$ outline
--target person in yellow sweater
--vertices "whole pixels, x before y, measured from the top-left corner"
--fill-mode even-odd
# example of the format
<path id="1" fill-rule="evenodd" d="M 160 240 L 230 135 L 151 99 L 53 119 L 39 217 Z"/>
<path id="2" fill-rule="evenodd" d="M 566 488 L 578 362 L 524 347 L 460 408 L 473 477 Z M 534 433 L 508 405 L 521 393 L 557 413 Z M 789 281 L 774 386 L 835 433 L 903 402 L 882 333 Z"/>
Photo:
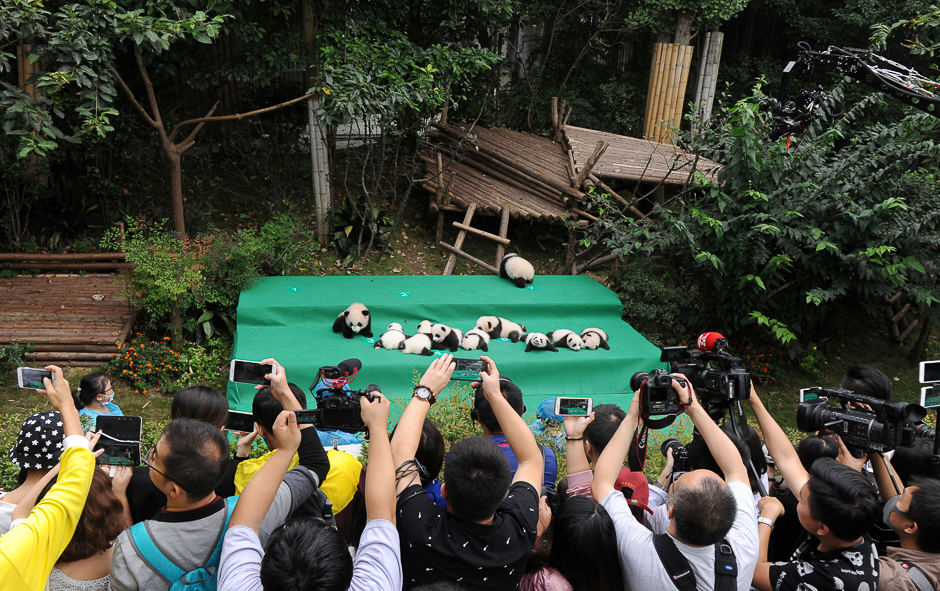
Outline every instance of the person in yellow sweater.
<path id="1" fill-rule="evenodd" d="M 95 460 L 83 432 L 76 408 L 72 401 L 69 385 L 58 366 L 47 366 L 54 373 L 54 384 L 48 378 L 44 379 L 45 389 L 38 391 L 45 393 L 53 407 L 61 413 L 64 450 L 61 455 L 58 480 L 43 500 L 36 505 L 24 521 L 14 523 L 12 528 L 0 537 L 0 581 L 4 590 L 43 590 L 52 568 L 70 541 L 81 515 L 95 470 Z"/>

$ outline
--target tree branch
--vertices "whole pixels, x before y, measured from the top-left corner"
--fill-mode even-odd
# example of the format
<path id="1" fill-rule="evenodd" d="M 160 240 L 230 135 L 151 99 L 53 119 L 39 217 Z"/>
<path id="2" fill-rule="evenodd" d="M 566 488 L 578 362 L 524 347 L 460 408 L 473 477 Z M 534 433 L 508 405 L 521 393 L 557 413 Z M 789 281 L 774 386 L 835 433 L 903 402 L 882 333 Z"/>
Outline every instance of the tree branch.
<path id="1" fill-rule="evenodd" d="M 195 136 L 205 123 L 205 121 L 201 121 L 197 126 L 179 145 L 184 145 L 191 142 Z M 168 141 L 173 142 L 181 129 L 182 123 L 177 125 L 176 125 L 168 136 Z M 219 105 L 219 101 L 216 101 L 204 117 L 203 119 L 211 118 L 213 114 Z M 184 151 L 187 148 L 183 148 Z"/>
<path id="2" fill-rule="evenodd" d="M 133 93 L 117 71 L 115 69 L 114 72 L 115 76 L 119 84 L 131 102 L 150 125 L 155 127 L 159 127 L 156 121 L 153 120 L 139 102 L 138 102 Z"/>
<path id="3" fill-rule="evenodd" d="M 311 93 L 280 104 L 246 113 L 214 117 L 210 116 L 184 121 L 176 125 L 170 135 L 170 137 L 175 137 L 181 127 L 188 125 L 199 124 L 211 121 L 221 121 L 240 120 L 244 118 L 258 115 L 280 109 L 310 98 L 315 93 Z"/>
<path id="4" fill-rule="evenodd" d="M 146 68 L 142 60 L 141 54 L 135 50 L 134 53 L 137 65 L 144 82 L 153 114 L 154 125 L 158 130 L 161 135 L 165 138 L 165 130 L 162 121 L 153 86 Z"/>

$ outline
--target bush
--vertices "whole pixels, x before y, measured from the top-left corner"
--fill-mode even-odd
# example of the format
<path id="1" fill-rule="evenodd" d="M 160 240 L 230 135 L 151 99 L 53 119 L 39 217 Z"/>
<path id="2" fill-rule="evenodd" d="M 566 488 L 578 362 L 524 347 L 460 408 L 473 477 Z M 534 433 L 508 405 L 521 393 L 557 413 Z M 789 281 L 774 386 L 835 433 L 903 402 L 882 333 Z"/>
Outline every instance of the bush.
<path id="1" fill-rule="evenodd" d="M 696 310 L 698 298 L 693 284 L 677 280 L 676 274 L 667 268 L 657 268 L 644 261 L 628 265 L 620 276 L 611 282 L 616 286 L 623 303 L 623 318 L 635 329 L 654 344 L 661 347 L 668 341 L 685 332 L 690 320 L 690 311 Z"/>
<path id="2" fill-rule="evenodd" d="M 166 393 L 172 392 L 182 387 L 177 385 L 186 371 L 185 361 L 180 359 L 180 354 L 171 349 L 168 336 L 155 342 L 144 339 L 138 332 L 134 339 L 124 345 L 121 350 L 122 354 L 113 357 L 108 366 L 110 375 L 123 378 L 132 382 L 136 393 L 147 394 L 150 389 L 157 388 Z"/>

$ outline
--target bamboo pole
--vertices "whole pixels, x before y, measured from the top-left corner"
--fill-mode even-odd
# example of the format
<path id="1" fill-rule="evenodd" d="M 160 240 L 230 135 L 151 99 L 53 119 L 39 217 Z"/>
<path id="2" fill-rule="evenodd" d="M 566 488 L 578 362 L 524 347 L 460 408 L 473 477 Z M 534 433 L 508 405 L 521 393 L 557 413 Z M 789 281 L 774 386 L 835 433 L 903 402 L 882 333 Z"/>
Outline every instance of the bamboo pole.
<path id="1" fill-rule="evenodd" d="M 652 119 L 653 115 L 655 98 L 657 95 L 659 66 L 661 62 L 664 44 L 658 42 L 654 47 L 650 71 L 650 80 L 648 88 L 645 122 L 643 135 L 645 139 L 652 135 Z"/>
<path id="2" fill-rule="evenodd" d="M 510 240 L 494 234 L 455 221 L 451 224 L 458 229 L 467 231 L 496 242 L 503 245 L 510 245 Z"/>
<path id="3" fill-rule="evenodd" d="M 494 274 L 498 275 L 499 273 L 498 269 L 481 260 L 446 243 L 443 243 L 439 246 L 451 252 L 451 258 L 448 263 L 449 264 L 451 259 L 455 261 L 454 266 L 456 265 L 456 256 L 462 257 Z"/>
<path id="4" fill-rule="evenodd" d="M 679 73 L 679 85 L 675 97 L 675 107 L 671 117 L 673 122 L 671 127 L 681 127 L 682 115 L 684 108 L 684 99 L 691 67 L 691 61 L 693 53 L 693 46 L 689 45 L 682 47 L 681 66 L 678 71 Z M 670 143 L 675 137 L 670 127 L 669 134 Z"/>
<path id="5" fill-rule="evenodd" d="M 501 217 L 499 231 L 499 236 L 504 239 L 507 238 L 508 232 L 509 217 L 510 211 L 508 206 L 504 206 L 501 212 Z M 504 246 L 498 243 L 496 250 L 496 261 L 495 266 L 499 269 L 504 253 Z"/>
<path id="6" fill-rule="evenodd" d="M 456 265 L 456 258 L 455 254 L 451 254 L 445 266 L 443 275 L 448 275 L 452 274 Z M 476 204 L 469 204 L 466 211 L 463 221 L 463 225 L 469 225 L 472 220 L 476 208 Z M 466 231 L 460 231 L 455 242 L 455 247 L 450 247 L 458 252 L 462 246 L 466 235 Z M 445 247 L 449 247 L 447 244 L 442 242 L 440 246 Z"/>
<path id="7" fill-rule="evenodd" d="M 0 253 L 0 261 L 23 262 L 37 261 L 52 262 L 65 262 L 72 261 L 79 262 L 102 261 L 111 261 L 113 260 L 122 261 L 126 259 L 126 254 L 122 252 L 116 252 L 114 253 L 60 254 L 35 254 L 13 253 Z"/>

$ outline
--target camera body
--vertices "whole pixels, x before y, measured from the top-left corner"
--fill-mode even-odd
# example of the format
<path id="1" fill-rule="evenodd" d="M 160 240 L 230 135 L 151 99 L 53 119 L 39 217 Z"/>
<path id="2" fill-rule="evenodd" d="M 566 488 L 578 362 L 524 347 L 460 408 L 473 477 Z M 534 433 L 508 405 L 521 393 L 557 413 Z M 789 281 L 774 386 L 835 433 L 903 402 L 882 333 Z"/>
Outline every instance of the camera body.
<path id="1" fill-rule="evenodd" d="M 688 450 L 677 438 L 668 438 L 661 443 L 661 452 L 664 457 L 668 457 L 667 453 L 671 448 L 673 451 L 673 473 L 683 472 L 687 472 L 691 470 L 688 458 Z"/>
<path id="2" fill-rule="evenodd" d="M 374 392 L 379 390 L 378 386 L 371 385 L 364 390 L 348 390 L 349 376 L 346 372 L 335 366 L 327 366 L 320 369 L 317 382 L 309 388 L 315 395 L 316 409 L 305 411 L 295 411 L 299 423 L 313 423 L 321 430 L 333 430 L 351 433 L 366 432 L 367 428 L 361 418 L 361 398 L 365 397 L 370 402 L 374 400 Z M 316 385 L 321 382 L 325 387 L 317 389 Z"/>
<path id="3" fill-rule="evenodd" d="M 671 376 L 664 369 L 655 369 L 648 372 L 637 372 L 631 377 L 630 384 L 631 389 L 635 391 L 641 389 L 640 414 L 645 418 L 652 416 L 679 414 L 683 409 L 678 394 L 672 386 L 673 379 L 683 387 L 687 387 L 683 379 Z"/>
<path id="4" fill-rule="evenodd" d="M 797 410 L 797 426 L 801 431 L 808 432 L 828 430 L 839 435 L 847 447 L 868 453 L 889 451 L 899 447 L 908 447 L 913 445 L 918 423 L 926 416 L 926 410 L 919 405 L 901 402 L 894 402 L 863 396 L 841 388 L 830 388 L 815 387 L 804 390 L 804 401 L 799 403 Z M 829 404 L 830 398 L 839 401 L 840 409 Z M 870 410 L 857 405 L 867 405 Z"/>
<path id="5" fill-rule="evenodd" d="M 695 389 L 700 401 L 705 408 L 716 406 L 724 408 L 735 401 L 746 400 L 750 398 L 751 382 L 750 374 L 744 369 L 741 359 L 732 356 L 723 349 L 705 352 L 689 347 L 665 347 L 662 351 L 660 360 L 671 364 L 672 372 L 685 375 Z"/>

